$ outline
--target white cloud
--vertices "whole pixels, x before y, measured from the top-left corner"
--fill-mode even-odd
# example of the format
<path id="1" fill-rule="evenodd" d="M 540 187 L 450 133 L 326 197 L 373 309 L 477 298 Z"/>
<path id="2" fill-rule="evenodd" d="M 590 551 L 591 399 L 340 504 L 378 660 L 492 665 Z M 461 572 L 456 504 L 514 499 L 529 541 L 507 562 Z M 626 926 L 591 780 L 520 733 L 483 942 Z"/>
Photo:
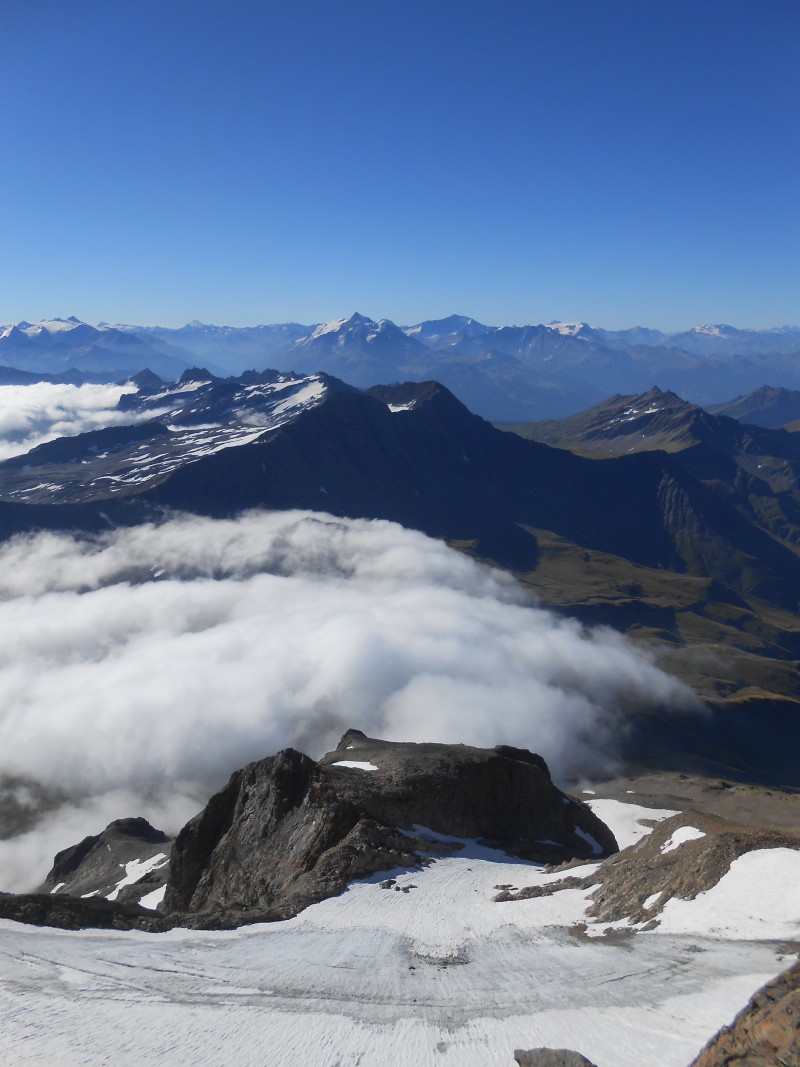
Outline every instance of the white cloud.
<path id="1" fill-rule="evenodd" d="M 507 575 L 481 566 L 425 536 L 390 523 L 295 513 L 252 513 L 230 522 L 184 517 L 82 540 L 48 533 L 0 545 L 0 626 L 7 637 L 0 649 L 0 771 L 65 791 L 81 807 L 58 813 L 59 831 L 74 830 L 57 848 L 100 830 L 110 818 L 145 813 L 171 831 L 237 768 L 289 744 L 319 756 L 350 726 L 390 739 L 521 745 L 544 754 L 555 774 L 599 768 L 613 759 L 618 713 L 628 707 L 685 706 L 693 699 L 686 688 L 657 669 L 645 655 L 612 631 L 591 631 L 535 607 Z M 24 869 L 37 841 L 35 834 L 18 840 L 20 861 L 13 861 L 15 842 L 5 843 L 7 889 L 37 883 L 48 868 Z"/>
<path id="2" fill-rule="evenodd" d="M 134 385 L 86 384 L 80 386 L 40 382 L 22 386 L 0 386 L 0 461 L 15 455 L 24 454 L 34 447 L 51 440 L 113 425 L 127 425 L 156 417 L 156 411 L 137 414 L 116 410 L 116 405 L 123 394 L 137 391 Z"/>

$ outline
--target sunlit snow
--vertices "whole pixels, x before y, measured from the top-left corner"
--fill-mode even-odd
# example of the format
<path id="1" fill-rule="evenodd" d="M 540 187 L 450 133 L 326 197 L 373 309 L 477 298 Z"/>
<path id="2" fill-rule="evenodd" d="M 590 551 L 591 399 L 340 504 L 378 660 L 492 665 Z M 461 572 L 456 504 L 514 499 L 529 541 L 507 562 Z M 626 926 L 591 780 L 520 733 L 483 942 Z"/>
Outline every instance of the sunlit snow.
<path id="1" fill-rule="evenodd" d="M 800 937 L 796 887 L 800 872 L 800 853 L 785 848 L 750 854 L 736 861 L 718 887 L 692 901 L 671 901 L 673 929 L 634 933 L 622 941 L 580 934 L 592 889 L 563 889 L 550 896 L 497 903 L 498 888 L 556 884 L 565 876 L 592 876 L 596 863 L 556 873 L 471 843 L 413 828 L 415 833 L 464 846 L 449 854 L 432 854 L 430 866 L 384 872 L 308 909 L 292 920 L 225 932 L 175 930 L 163 935 L 87 931 L 73 934 L 0 921 L 0 1022 L 6 1059 L 16 1065 L 47 1062 L 136 1064 L 178 1054 L 182 1062 L 231 1067 L 268 1063 L 322 1067 L 348 1064 L 445 1065 L 476 1067 L 512 1064 L 514 1047 L 574 1047 L 602 1067 L 684 1067 L 719 1026 L 729 1021 L 756 989 L 793 960 L 774 943 L 748 940 L 753 937 Z M 621 839 L 649 832 L 640 819 L 667 817 L 661 812 L 616 802 L 593 801 L 606 806 L 614 833 Z M 709 938 L 703 931 L 712 917 L 717 928 Z M 142 899 L 153 908 L 161 889 Z"/>
<path id="2" fill-rule="evenodd" d="M 680 845 L 686 842 L 702 838 L 706 836 L 704 832 L 692 826 L 682 826 L 677 829 L 663 846 L 661 850 L 662 854 L 670 852 L 680 847 Z"/>

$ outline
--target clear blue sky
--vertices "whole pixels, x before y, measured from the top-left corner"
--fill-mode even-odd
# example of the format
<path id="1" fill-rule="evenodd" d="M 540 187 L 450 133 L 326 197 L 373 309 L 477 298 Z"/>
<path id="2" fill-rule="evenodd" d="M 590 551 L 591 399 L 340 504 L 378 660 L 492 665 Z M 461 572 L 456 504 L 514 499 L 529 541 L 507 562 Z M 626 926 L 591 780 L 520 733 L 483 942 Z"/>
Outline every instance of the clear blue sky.
<path id="1" fill-rule="evenodd" d="M 459 311 L 493 324 L 583 319 L 609 328 L 643 324 L 676 330 L 703 321 L 757 327 L 800 321 L 800 3 L 796 0 L 294 0 L 290 3 L 195 0 L 10 1 L 1 5 L 0 322 L 74 314 L 86 320 L 178 324 L 194 319 L 239 325 L 294 320 L 308 323 L 360 312 L 406 324 Z"/>

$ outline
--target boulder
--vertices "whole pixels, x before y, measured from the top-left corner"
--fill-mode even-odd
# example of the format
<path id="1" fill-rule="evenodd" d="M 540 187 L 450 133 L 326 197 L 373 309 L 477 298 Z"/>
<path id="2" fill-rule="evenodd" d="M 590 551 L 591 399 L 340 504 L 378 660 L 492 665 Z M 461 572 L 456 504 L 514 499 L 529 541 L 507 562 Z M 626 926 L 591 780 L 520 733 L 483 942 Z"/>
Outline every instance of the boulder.
<path id="1" fill-rule="evenodd" d="M 572 1050 L 564 1049 L 539 1048 L 528 1050 L 515 1050 L 514 1055 L 516 1062 L 521 1067 L 596 1067 L 592 1062 L 579 1053 Z"/>

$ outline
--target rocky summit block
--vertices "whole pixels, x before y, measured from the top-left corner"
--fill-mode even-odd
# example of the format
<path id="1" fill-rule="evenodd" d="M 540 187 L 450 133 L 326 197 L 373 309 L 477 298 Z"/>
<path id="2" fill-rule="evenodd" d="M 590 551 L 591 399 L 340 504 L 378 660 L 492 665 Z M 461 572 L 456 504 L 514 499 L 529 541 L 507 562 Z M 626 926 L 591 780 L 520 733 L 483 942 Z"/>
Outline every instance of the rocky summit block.
<path id="1" fill-rule="evenodd" d="M 601 858 L 618 850 L 612 831 L 584 804 L 568 797 L 554 786 L 544 760 L 530 751 L 504 746 L 486 750 L 463 745 L 395 743 L 369 738 L 358 730 L 346 731 L 335 751 L 316 761 L 290 748 L 236 771 L 227 784 L 180 833 L 173 848 L 168 885 L 161 912 L 196 926 L 230 926 L 291 917 L 312 903 L 341 892 L 349 881 L 394 868 L 428 863 L 437 845 L 420 838 L 424 829 L 455 838 L 479 839 L 482 843 L 531 860 L 560 863 L 573 858 Z M 447 851 L 460 846 L 455 842 L 437 846 Z"/>

